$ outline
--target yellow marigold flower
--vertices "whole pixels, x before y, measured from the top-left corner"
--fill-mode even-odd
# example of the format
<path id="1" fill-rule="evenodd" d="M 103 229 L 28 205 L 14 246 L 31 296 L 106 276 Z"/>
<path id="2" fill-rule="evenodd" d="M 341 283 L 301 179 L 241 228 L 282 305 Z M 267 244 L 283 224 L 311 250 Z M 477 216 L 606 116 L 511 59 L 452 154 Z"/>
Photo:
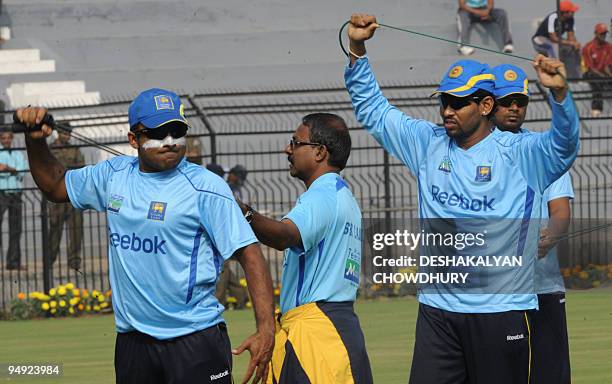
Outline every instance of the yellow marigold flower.
<path id="1" fill-rule="evenodd" d="M 237 299 L 235 297 L 231 296 L 227 298 L 227 302 L 230 303 L 237 303 Z"/>
<path id="2" fill-rule="evenodd" d="M 66 295 L 67 292 L 66 287 L 60 285 L 57 290 L 58 295 L 62 296 Z"/>
<path id="3" fill-rule="evenodd" d="M 245 308 L 252 308 L 252 304 L 249 300 L 249 302 L 247 302 L 245 306 L 247 307 Z"/>
<path id="4" fill-rule="evenodd" d="M 70 307 L 69 309 L 69 313 L 71 314 L 75 314 L 75 311 L 73 307 Z"/>
<path id="5" fill-rule="evenodd" d="M 48 301 L 50 300 L 50 296 L 40 293 L 38 296 L 38 299 L 41 301 Z"/>
<path id="6" fill-rule="evenodd" d="M 49 295 L 51 296 L 55 296 L 56 294 L 56 290 L 55 288 L 51 288 L 49 291 Z"/>
<path id="7" fill-rule="evenodd" d="M 65 307 L 66 305 L 66 301 L 64 300 L 60 300 L 59 302 L 59 306 L 61 307 Z"/>
<path id="8" fill-rule="evenodd" d="M 29 295 L 28 295 L 30 299 L 36 299 L 38 298 L 40 293 L 36 291 L 29 293 Z"/>
<path id="9" fill-rule="evenodd" d="M 49 307 L 50 309 L 49 303 L 48 303 L 45 302 L 41 304 L 41 308 L 45 311 L 49 310 Z"/>
<path id="10" fill-rule="evenodd" d="M 593 287 L 596 288 L 600 286 L 601 284 L 601 282 L 599 281 L 593 281 L 592 284 Z"/>
<path id="11" fill-rule="evenodd" d="M 95 290 L 92 291 L 92 297 L 94 298 L 98 298 L 96 297 L 100 294 L 99 291 Z"/>
<path id="12" fill-rule="evenodd" d="M 25 300 L 26 298 L 26 294 L 22 292 L 19 292 L 17 296 L 18 299 L 21 300 Z"/>
<path id="13" fill-rule="evenodd" d="M 98 305 L 94 305 L 93 307 L 94 311 L 100 311 L 100 306 Z"/>
<path id="14" fill-rule="evenodd" d="M 98 301 L 100 302 L 104 302 L 105 300 L 105 296 L 101 294 L 99 295 L 98 296 Z"/>
<path id="15" fill-rule="evenodd" d="M 106 293 L 106 295 L 105 293 L 106 297 L 111 297 L 112 295 L 112 290 L 109 289 Z"/>
<path id="16" fill-rule="evenodd" d="M 582 271 L 578 273 L 579 278 L 582 280 L 586 280 L 590 277 L 589 276 L 588 272 L 584 271 Z"/>
<path id="17" fill-rule="evenodd" d="M 58 303 L 54 300 L 53 300 L 49 302 L 50 308 L 56 308 L 57 304 Z"/>
<path id="18" fill-rule="evenodd" d="M 81 311 L 82 311 L 86 308 L 85 307 L 82 303 L 78 305 L 78 309 Z"/>
<path id="19" fill-rule="evenodd" d="M 247 286 L 247 282 L 245 278 L 241 278 L 239 281 L 239 282 L 242 287 L 246 287 Z"/>
<path id="20" fill-rule="evenodd" d="M 87 311 L 91 311 L 91 305 L 86 305 L 85 310 Z"/>
<path id="21" fill-rule="evenodd" d="M 67 288 L 65 289 L 72 290 L 75 288 L 74 284 L 69 282 L 70 283 L 67 283 L 65 287 Z"/>
<path id="22" fill-rule="evenodd" d="M 69 304 L 72 306 L 74 306 L 78 303 L 80 299 L 76 297 L 73 297 L 73 298 L 69 300 Z"/>
<path id="23" fill-rule="evenodd" d="M 277 288 L 275 289 L 274 290 L 274 295 L 276 296 L 280 296 L 280 290 L 281 289 Z"/>
<path id="24" fill-rule="evenodd" d="M 58 311 L 54 308 L 52 308 L 51 310 L 50 308 L 50 313 L 53 314 L 54 314 Z"/>
<path id="25" fill-rule="evenodd" d="M 100 304 L 100 308 L 106 308 L 110 305 L 109 304 L 108 302 L 104 302 Z"/>
<path id="26" fill-rule="evenodd" d="M 89 297 L 89 293 L 87 289 L 83 289 L 82 292 L 82 294 L 81 294 L 83 298 L 85 298 Z"/>
<path id="27" fill-rule="evenodd" d="M 80 290 L 78 289 L 74 289 L 72 290 L 73 296 L 78 297 L 80 296 Z"/>

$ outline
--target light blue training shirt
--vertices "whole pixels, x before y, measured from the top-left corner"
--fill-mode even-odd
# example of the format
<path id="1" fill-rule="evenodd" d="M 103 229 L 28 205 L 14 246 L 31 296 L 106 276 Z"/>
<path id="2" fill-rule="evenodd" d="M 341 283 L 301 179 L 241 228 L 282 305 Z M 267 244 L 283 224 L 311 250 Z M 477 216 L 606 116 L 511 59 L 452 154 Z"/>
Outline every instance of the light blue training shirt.
<path id="1" fill-rule="evenodd" d="M 236 250 L 256 242 L 256 238 L 223 179 L 202 167 L 182 160 L 176 168 L 161 172 L 146 173 L 139 170 L 138 158 L 121 156 L 84 168 L 68 171 L 65 178 L 69 199 L 76 208 L 107 212 L 110 278 L 117 331 L 121 333 L 136 330 L 159 339 L 170 339 L 198 331 L 222 322 L 223 307 L 214 296 L 216 282 L 224 261 L 232 256 Z"/>

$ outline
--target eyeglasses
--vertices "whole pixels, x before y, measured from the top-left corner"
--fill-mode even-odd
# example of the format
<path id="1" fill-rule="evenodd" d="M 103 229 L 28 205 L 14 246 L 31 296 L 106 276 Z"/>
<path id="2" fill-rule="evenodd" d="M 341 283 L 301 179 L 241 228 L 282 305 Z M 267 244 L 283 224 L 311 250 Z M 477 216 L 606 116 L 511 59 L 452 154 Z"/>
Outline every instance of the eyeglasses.
<path id="1" fill-rule="evenodd" d="M 297 147 L 301 146 L 301 145 L 320 146 L 325 146 L 322 144 L 296 140 L 292 138 L 291 138 L 289 142 L 289 147 L 290 145 L 291 150 L 293 150 Z"/>
<path id="2" fill-rule="evenodd" d="M 472 102 L 479 103 L 482 99 L 481 97 L 471 96 L 463 97 L 459 97 L 447 94 L 440 94 L 440 96 L 438 97 L 441 108 L 445 109 L 449 106 L 454 110 L 459 110 L 467 106 Z"/>
<path id="3" fill-rule="evenodd" d="M 525 95 L 519 94 L 513 94 L 515 95 L 510 95 L 497 99 L 497 104 L 503 107 L 507 108 L 511 107 L 512 104 L 516 104 L 518 108 L 526 107 L 529 102 L 529 97 Z"/>
<path id="4" fill-rule="evenodd" d="M 158 140 L 162 140 L 170 135 L 174 138 L 180 138 L 185 136 L 188 129 L 187 125 L 181 123 L 175 124 L 169 123 L 153 129 L 146 128 L 132 132 L 137 135 L 145 135 L 149 139 Z"/>

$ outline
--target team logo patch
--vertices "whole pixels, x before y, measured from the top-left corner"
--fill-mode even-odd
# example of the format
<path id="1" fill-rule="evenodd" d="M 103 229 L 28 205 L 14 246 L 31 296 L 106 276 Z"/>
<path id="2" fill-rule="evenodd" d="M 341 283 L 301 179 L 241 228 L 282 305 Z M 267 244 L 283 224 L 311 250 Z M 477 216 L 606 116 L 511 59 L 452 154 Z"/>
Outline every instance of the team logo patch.
<path id="1" fill-rule="evenodd" d="M 508 70 L 504 72 L 504 79 L 508 81 L 515 81 L 517 78 L 518 77 L 516 72 L 512 70 Z"/>
<path id="2" fill-rule="evenodd" d="M 169 96 L 165 95 L 158 95 L 154 97 L 154 98 L 157 110 L 161 110 L 168 109 L 174 110 L 174 107 L 172 99 Z"/>
<path id="3" fill-rule="evenodd" d="M 451 172 L 451 162 L 448 156 L 445 156 L 437 169 L 447 174 L 450 174 Z"/>
<path id="4" fill-rule="evenodd" d="M 460 66 L 454 66 L 449 72 L 448 77 L 451 78 L 455 78 L 459 77 L 462 73 L 463 72 L 463 68 Z"/>
<path id="5" fill-rule="evenodd" d="M 158 202 L 152 201 L 149 209 L 147 218 L 153 220 L 163 221 L 165 216 L 166 209 L 167 203 L 163 202 Z"/>
<path id="6" fill-rule="evenodd" d="M 111 195 L 110 200 L 109 200 L 107 209 L 111 212 L 118 213 L 122 205 L 124 197 L 119 195 Z"/>
<path id="7" fill-rule="evenodd" d="M 344 278 L 358 285 L 359 284 L 360 276 L 360 263 L 355 260 L 349 259 L 346 260 L 344 275 Z"/>
<path id="8" fill-rule="evenodd" d="M 492 171 L 491 166 L 477 166 L 476 178 L 475 181 L 478 182 L 489 182 L 491 181 Z"/>

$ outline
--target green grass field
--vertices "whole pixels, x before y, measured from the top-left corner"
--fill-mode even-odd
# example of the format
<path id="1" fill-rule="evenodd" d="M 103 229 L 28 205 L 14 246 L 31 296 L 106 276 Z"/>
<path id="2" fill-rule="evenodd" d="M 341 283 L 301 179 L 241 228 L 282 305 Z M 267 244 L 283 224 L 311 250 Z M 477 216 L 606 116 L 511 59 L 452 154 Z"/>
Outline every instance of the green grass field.
<path id="1" fill-rule="evenodd" d="M 36 320 L 30 321 L 0 322 L 0 363 L 19 362 L 62 362 L 65 373 L 61 379 L 12 380 L 19 383 L 114 383 L 113 356 L 115 335 L 112 315 L 85 318 Z M 369 301 L 358 301 L 356 308 L 361 320 L 373 369 L 375 382 L 384 384 L 407 383 L 410 367 L 417 307 L 417 301 L 411 298 Z M 610 365 L 612 354 L 612 289 L 599 289 L 588 291 L 575 291 L 568 294 L 567 305 L 573 379 L 574 384 L 599 383 L 612 383 L 612 372 Z M 253 317 L 251 311 L 231 311 L 225 315 L 233 345 L 237 345 L 253 328 Z M 247 360 L 246 356 L 235 359 L 235 379 L 241 379 Z M 0 382 L 6 382 L 6 377 L 0 377 Z"/>

